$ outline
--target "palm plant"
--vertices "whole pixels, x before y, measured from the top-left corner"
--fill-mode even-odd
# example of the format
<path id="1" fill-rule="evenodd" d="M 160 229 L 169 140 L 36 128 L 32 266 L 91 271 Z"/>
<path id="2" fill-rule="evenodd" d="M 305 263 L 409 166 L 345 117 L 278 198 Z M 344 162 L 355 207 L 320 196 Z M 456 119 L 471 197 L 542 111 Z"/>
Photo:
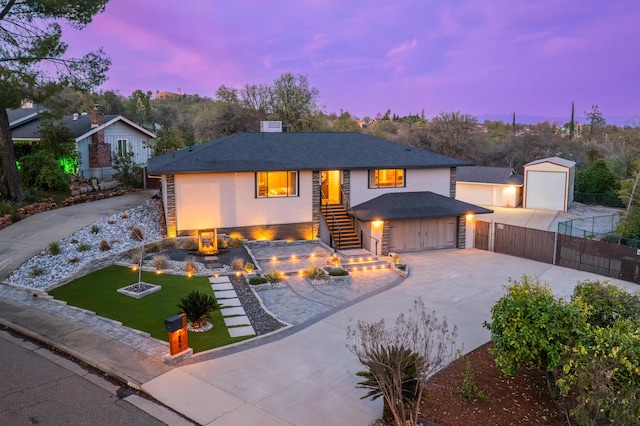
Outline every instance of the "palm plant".
<path id="1" fill-rule="evenodd" d="M 211 313 L 219 306 L 215 298 L 209 295 L 194 290 L 186 296 L 181 299 L 181 303 L 176 306 L 185 314 L 191 325 L 195 329 L 203 327 L 211 317 Z"/>

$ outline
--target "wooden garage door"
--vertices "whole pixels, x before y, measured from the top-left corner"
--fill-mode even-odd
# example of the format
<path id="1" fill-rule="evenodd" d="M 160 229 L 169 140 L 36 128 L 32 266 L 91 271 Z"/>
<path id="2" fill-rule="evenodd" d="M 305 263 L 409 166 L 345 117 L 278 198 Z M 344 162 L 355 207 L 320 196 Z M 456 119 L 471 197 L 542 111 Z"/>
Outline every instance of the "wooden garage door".
<path id="1" fill-rule="evenodd" d="M 390 224 L 389 233 L 389 250 L 393 252 L 405 252 L 449 248 L 456 248 L 456 227 L 457 217 L 443 217 L 445 218 L 425 219 L 417 219 L 398 221 L 394 221 Z"/>
<path id="2" fill-rule="evenodd" d="M 526 208 L 533 209 L 547 210 L 564 211 L 565 201 L 566 177 L 566 173 L 560 172 L 536 171 L 527 171 Z"/>

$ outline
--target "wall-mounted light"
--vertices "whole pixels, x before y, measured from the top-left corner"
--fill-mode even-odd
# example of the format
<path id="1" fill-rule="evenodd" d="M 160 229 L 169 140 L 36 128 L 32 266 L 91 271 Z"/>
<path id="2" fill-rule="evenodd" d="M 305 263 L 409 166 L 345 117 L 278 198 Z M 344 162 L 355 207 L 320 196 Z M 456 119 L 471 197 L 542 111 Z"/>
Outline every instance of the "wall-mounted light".
<path id="1" fill-rule="evenodd" d="M 381 228 L 383 224 L 383 221 L 381 220 L 376 220 L 372 222 L 374 228 Z"/>
<path id="2" fill-rule="evenodd" d="M 466 221 L 473 221 L 475 217 L 473 213 L 468 213 L 466 216 Z"/>

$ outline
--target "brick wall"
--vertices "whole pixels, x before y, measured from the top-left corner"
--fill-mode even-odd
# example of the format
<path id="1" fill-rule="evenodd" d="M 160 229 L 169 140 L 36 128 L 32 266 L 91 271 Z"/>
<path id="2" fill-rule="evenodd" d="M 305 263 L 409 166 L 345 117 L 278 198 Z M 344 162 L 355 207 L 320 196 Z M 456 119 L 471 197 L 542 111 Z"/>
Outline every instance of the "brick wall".
<path id="1" fill-rule="evenodd" d="M 111 167 L 112 163 L 111 152 L 111 148 L 110 144 L 105 144 L 104 129 L 101 129 L 91 135 L 91 142 L 88 147 L 89 153 L 89 167 L 94 168 L 107 167 Z M 93 128 L 104 124 L 104 115 L 99 107 L 97 106 L 91 110 L 90 115 L 91 127 Z"/>

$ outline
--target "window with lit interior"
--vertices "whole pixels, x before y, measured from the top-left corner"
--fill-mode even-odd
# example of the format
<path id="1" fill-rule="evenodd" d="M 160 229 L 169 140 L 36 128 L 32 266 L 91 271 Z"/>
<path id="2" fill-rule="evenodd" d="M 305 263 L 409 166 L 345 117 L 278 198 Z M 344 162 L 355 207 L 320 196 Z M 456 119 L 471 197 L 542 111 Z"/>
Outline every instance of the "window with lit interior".
<path id="1" fill-rule="evenodd" d="M 274 172 L 256 172 L 256 193 L 258 198 L 281 197 L 285 197 L 298 196 L 298 171 L 278 171 Z"/>
<path id="2" fill-rule="evenodd" d="M 402 187 L 406 186 L 405 185 L 405 169 L 377 169 L 368 171 L 370 176 L 369 183 L 370 188 Z"/>

